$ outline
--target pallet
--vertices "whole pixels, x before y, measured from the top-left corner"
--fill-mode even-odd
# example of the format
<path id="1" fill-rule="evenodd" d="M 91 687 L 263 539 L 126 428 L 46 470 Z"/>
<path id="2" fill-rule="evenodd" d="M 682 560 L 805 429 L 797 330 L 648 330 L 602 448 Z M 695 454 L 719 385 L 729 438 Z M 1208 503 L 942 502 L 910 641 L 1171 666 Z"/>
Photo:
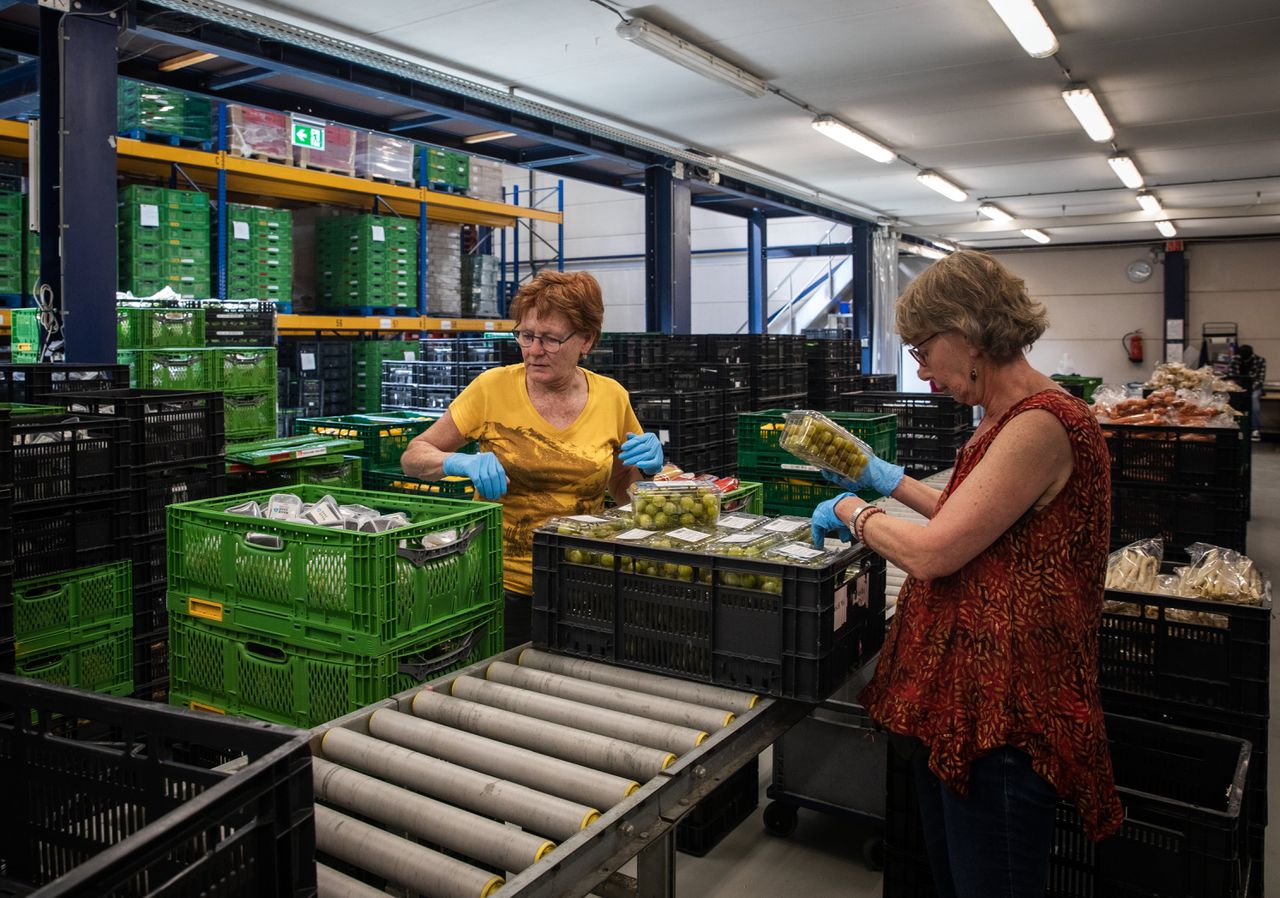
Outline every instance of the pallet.
<path id="1" fill-rule="evenodd" d="M 467 189 L 443 182 L 429 181 L 426 185 L 430 191 L 446 193 L 454 195 L 463 196 L 467 196 Z"/>
<path id="2" fill-rule="evenodd" d="M 120 131 L 120 136 L 135 140 L 165 144 L 176 147 L 194 147 L 210 152 L 214 147 L 214 139 L 201 140 L 174 134 L 150 131 L 146 129 L 132 128 Z"/>
<path id="3" fill-rule="evenodd" d="M 398 179 L 382 177 L 371 175 L 365 175 L 361 178 L 364 180 L 395 186 L 408 187 L 414 187 L 416 183 L 412 180 Z"/>
<path id="4" fill-rule="evenodd" d="M 353 316 L 387 316 L 414 317 L 420 315 L 416 307 L 382 306 L 344 306 L 342 307 L 330 307 L 318 309 L 315 314 L 331 314 Z"/>
<path id="5" fill-rule="evenodd" d="M 294 163 L 291 155 L 283 156 L 279 156 L 263 153 L 253 153 L 247 155 L 235 154 L 240 158 L 280 165 L 284 165 L 292 167 Z"/>
<path id="6" fill-rule="evenodd" d="M 346 169 L 348 168 L 322 166 L 306 162 L 300 161 L 296 164 L 298 168 L 310 170 L 319 171 L 349 177 L 354 177 L 354 168 Z"/>

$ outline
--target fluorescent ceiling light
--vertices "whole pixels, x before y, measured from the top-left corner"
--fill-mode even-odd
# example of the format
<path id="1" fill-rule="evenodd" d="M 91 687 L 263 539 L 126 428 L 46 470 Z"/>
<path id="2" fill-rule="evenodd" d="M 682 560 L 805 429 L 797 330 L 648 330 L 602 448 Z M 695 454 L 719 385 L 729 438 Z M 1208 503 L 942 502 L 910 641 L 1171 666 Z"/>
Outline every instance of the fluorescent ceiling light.
<path id="1" fill-rule="evenodd" d="M 1008 222 L 1013 220 L 1013 217 L 1003 209 L 991 203 L 983 203 L 978 208 L 978 212 L 982 215 L 996 222 Z"/>
<path id="2" fill-rule="evenodd" d="M 1155 226 L 1161 235 L 1167 238 L 1172 238 L 1176 236 L 1177 232 L 1175 227 L 1172 222 L 1165 220 L 1155 222 Z"/>
<path id="3" fill-rule="evenodd" d="M 921 170 L 917 175 L 917 180 L 934 191 L 955 202 L 962 202 L 968 199 L 968 193 L 933 170 Z"/>
<path id="4" fill-rule="evenodd" d="M 988 0 L 989 4 L 1027 53 L 1032 57 L 1041 58 L 1053 55 L 1059 48 L 1057 39 L 1032 0 Z"/>
<path id="5" fill-rule="evenodd" d="M 1144 211 L 1152 213 L 1158 213 L 1164 210 L 1159 199 L 1153 193 L 1144 190 L 1137 193 L 1137 202 Z"/>
<path id="6" fill-rule="evenodd" d="M 956 252 L 958 248 L 957 245 L 948 241 L 937 239 L 926 238 L 932 245 L 948 253 Z"/>
<path id="7" fill-rule="evenodd" d="M 932 246 L 927 246 L 915 243 L 899 241 L 898 246 L 900 251 L 904 251 L 908 253 L 927 258 L 937 260 L 944 258 L 945 254 L 943 251 Z"/>
<path id="8" fill-rule="evenodd" d="M 1022 229 L 1021 233 L 1025 236 L 1040 244 L 1045 244 L 1049 243 L 1051 239 L 1049 235 L 1041 230 L 1033 229 Z"/>
<path id="9" fill-rule="evenodd" d="M 1134 189 L 1141 188 L 1144 183 L 1143 177 L 1130 157 L 1122 154 L 1109 157 L 1107 161 L 1117 176 L 1125 186 Z"/>
<path id="10" fill-rule="evenodd" d="M 157 67 L 158 71 L 165 72 L 175 71 L 216 58 L 216 54 L 205 51 L 191 51 L 161 62 Z"/>
<path id="11" fill-rule="evenodd" d="M 1115 135 L 1114 129 L 1089 86 L 1072 86 L 1062 92 L 1062 97 L 1091 139 L 1098 142 L 1110 141 Z"/>
<path id="12" fill-rule="evenodd" d="M 768 87 L 765 81 L 729 62 L 644 19 L 632 18 L 619 24 L 615 30 L 619 36 L 705 77 L 717 80 L 753 97 L 761 97 Z"/>
<path id="13" fill-rule="evenodd" d="M 476 144 L 496 140 L 509 138 L 517 136 L 515 132 L 497 130 L 474 134 L 463 138 L 464 144 Z"/>
<path id="14" fill-rule="evenodd" d="M 820 133 L 880 163 L 890 163 L 896 156 L 894 151 L 828 115 L 813 119 L 812 127 Z"/>

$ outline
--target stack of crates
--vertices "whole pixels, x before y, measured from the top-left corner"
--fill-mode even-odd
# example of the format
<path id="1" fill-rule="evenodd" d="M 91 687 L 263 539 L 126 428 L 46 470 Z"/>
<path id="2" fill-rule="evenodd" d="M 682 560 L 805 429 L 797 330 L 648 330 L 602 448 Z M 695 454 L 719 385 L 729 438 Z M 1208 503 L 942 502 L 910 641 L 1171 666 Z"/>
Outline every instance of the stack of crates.
<path id="1" fill-rule="evenodd" d="M 281 490 L 311 504 L 328 494 L 341 505 L 360 504 L 384 513 L 403 512 L 413 522 L 407 527 L 378 533 L 328 528 L 228 513 L 229 499 L 173 506 L 169 513 L 169 580 L 171 703 L 309 728 L 349 713 L 445 672 L 493 655 L 502 646 L 500 505 L 295 485 Z M 235 503 L 269 501 L 273 490 L 234 496 Z"/>
<path id="2" fill-rule="evenodd" d="M 292 211 L 237 204 L 229 204 L 227 208 L 227 224 L 228 268 L 227 295 L 232 298 L 289 301 L 292 295 L 293 259 Z"/>
<path id="3" fill-rule="evenodd" d="M 12 612 L 12 591 L 14 575 L 13 539 L 13 492 L 11 410 L 7 404 L 0 404 L 0 673 L 12 674 L 14 670 L 14 642 Z"/>
<path id="4" fill-rule="evenodd" d="M 417 299 L 418 222 L 412 219 L 370 214 L 318 218 L 316 222 L 316 294 L 319 305 L 326 309 L 365 311 L 376 309 L 415 308 Z"/>
<path id="5" fill-rule="evenodd" d="M 38 361 L 40 350 L 40 339 L 39 310 L 35 308 L 14 308 L 10 313 L 10 361 L 17 363 L 33 363 Z"/>
<path id="6" fill-rule="evenodd" d="M 723 393 L 713 384 L 705 389 L 669 390 L 631 393 L 632 407 L 644 432 L 655 434 L 663 445 L 665 459 L 687 472 L 723 475 L 725 470 L 723 427 Z M 694 378 L 698 372 L 684 372 Z"/>
<path id="7" fill-rule="evenodd" d="M 118 208 L 119 259 L 119 290 L 132 292 L 136 296 L 149 296 L 168 286 L 184 298 L 206 298 L 211 295 L 210 264 L 210 215 L 208 195 L 201 192 L 178 190 L 134 184 L 120 190 Z"/>
<path id="8" fill-rule="evenodd" d="M 210 99 L 169 88 L 146 84 L 126 79 L 117 79 L 117 127 L 121 134 L 138 139 L 153 137 L 171 138 L 171 142 L 207 143 L 212 137 L 212 108 Z"/>
<path id="9" fill-rule="evenodd" d="M 809 516 L 816 505 L 845 491 L 823 478 L 819 469 L 785 450 L 779 445 L 788 409 L 774 409 L 738 415 L 738 476 L 745 480 L 762 482 L 764 487 L 764 509 L 766 514 L 776 515 L 789 514 Z M 870 446 L 878 457 L 891 462 L 897 459 L 897 418 L 891 414 L 839 413 L 834 411 L 828 417 Z M 869 501 L 880 496 L 872 491 L 863 491 L 863 497 Z"/>
<path id="10" fill-rule="evenodd" d="M 861 348 L 848 337 L 831 339 L 806 337 L 805 353 L 808 369 L 808 404 L 810 408 L 821 411 L 839 410 L 840 395 L 854 390 L 855 378 L 860 372 L 861 362 Z"/>
<path id="11" fill-rule="evenodd" d="M 479 338 L 428 338 L 420 343 L 417 361 L 385 360 L 382 366 L 382 409 L 443 413 L 454 399 L 479 375 L 500 363 L 500 347 L 496 341 Z"/>
<path id="12" fill-rule="evenodd" d="M 803 408 L 808 402 L 808 364 L 806 360 L 806 341 L 802 336 L 782 334 L 752 334 L 747 336 L 748 353 L 752 361 L 752 403 L 756 411 L 778 408 Z"/>
<path id="13" fill-rule="evenodd" d="M 311 485 L 359 490 L 363 485 L 363 461 L 359 454 L 362 444 L 356 440 L 305 435 L 289 436 L 238 444 L 229 450 L 226 457 L 228 492 L 236 493 L 257 491 L 295 485 Z"/>
<path id="14" fill-rule="evenodd" d="M 282 404 L 301 409 L 304 416 L 349 414 L 353 409 L 353 353 L 351 340 L 289 338 L 281 342 L 284 364 L 290 371 L 287 387 L 288 397 Z"/>
<path id="15" fill-rule="evenodd" d="M 26 293 L 24 274 L 24 236 L 25 230 L 24 197 L 21 193 L 0 192 L 0 294 L 14 296 Z"/>
<path id="16" fill-rule="evenodd" d="M 897 446 L 899 464 L 903 465 L 908 476 L 923 478 L 954 466 L 958 452 L 974 431 L 973 408 L 960 403 L 946 394 L 867 391 L 844 394 L 842 408 L 852 412 L 896 414 L 898 421 Z"/>
<path id="17" fill-rule="evenodd" d="M 205 314 L 205 345 L 210 346 L 274 346 L 277 339 L 277 307 L 274 301 L 264 300 L 208 300 L 201 304 Z"/>
<path id="18" fill-rule="evenodd" d="M 132 576 L 133 694 L 137 697 L 163 701 L 168 687 L 168 636 L 165 600 L 167 562 L 165 513 L 169 504 L 217 497 L 225 493 L 223 395 L 212 391 L 189 392 L 126 389 L 66 394 L 62 401 L 68 412 L 115 416 L 127 420 L 132 448 L 129 475 Z"/>
<path id="19" fill-rule="evenodd" d="M 29 230 L 26 225 L 28 217 L 29 196 L 23 193 L 22 202 L 21 228 L 24 236 L 24 271 L 23 292 L 34 295 L 40 275 L 40 233 Z"/>
<path id="20" fill-rule="evenodd" d="M 492 255 L 484 254 L 471 254 L 462 256 L 460 316 L 467 318 L 498 318 L 498 284 L 500 279 L 501 267 L 499 260 Z"/>
<path id="21" fill-rule="evenodd" d="M 399 340 L 363 340 L 352 343 L 353 402 L 352 411 L 357 414 L 376 413 L 382 409 L 382 365 L 384 361 L 416 361 L 419 357 L 418 344 Z"/>
<path id="22" fill-rule="evenodd" d="M 431 221 L 427 227 L 427 259 L 425 293 L 426 310 L 429 314 L 447 317 L 462 316 L 463 263 L 461 226 L 453 223 Z"/>
<path id="23" fill-rule="evenodd" d="M 466 193 L 470 184 L 471 159 L 467 154 L 434 147 L 427 147 L 427 170 L 426 174 L 427 186 L 446 189 L 451 192 Z"/>

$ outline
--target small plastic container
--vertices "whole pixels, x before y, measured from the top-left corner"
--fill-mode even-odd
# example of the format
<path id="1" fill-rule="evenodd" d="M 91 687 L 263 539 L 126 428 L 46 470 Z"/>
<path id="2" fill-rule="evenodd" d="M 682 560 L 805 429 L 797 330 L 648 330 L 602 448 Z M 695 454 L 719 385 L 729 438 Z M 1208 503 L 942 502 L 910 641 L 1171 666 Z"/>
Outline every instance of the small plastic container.
<path id="1" fill-rule="evenodd" d="M 783 541 L 765 550 L 764 555 L 765 560 L 807 567 L 817 568 L 825 565 L 838 555 L 850 550 L 849 545 L 838 549 L 816 548 L 809 542 L 801 541 Z"/>
<path id="2" fill-rule="evenodd" d="M 728 534 L 702 547 L 700 551 L 710 554 L 729 557 L 756 559 L 762 557 L 765 551 L 780 541 L 777 535 L 759 529 Z"/>
<path id="3" fill-rule="evenodd" d="M 563 535 L 574 535 L 603 540 L 612 540 L 617 533 L 630 529 L 632 524 L 629 516 L 615 512 L 606 512 L 599 515 L 578 515 L 557 517 L 550 520 L 546 526 Z"/>
<path id="4" fill-rule="evenodd" d="M 697 528 L 681 527 L 670 530 L 658 532 L 640 542 L 641 545 L 658 548 L 679 550 L 693 552 L 701 552 L 720 535 L 714 528 Z"/>
<path id="5" fill-rule="evenodd" d="M 800 410 L 787 413 L 779 442 L 781 448 L 821 469 L 851 480 L 858 480 L 875 452 L 866 443 L 821 413 L 808 410 Z"/>
<path id="6" fill-rule="evenodd" d="M 722 493 L 715 485 L 707 481 L 677 481 L 667 482 L 639 481 L 629 487 L 633 517 L 633 525 L 642 529 L 671 530 L 682 528 L 713 529 L 719 518 Z"/>
<path id="7" fill-rule="evenodd" d="M 720 529 L 735 532 L 743 532 L 753 530 L 772 519 L 767 516 L 742 512 L 722 513 L 716 524 Z"/>
<path id="8" fill-rule="evenodd" d="M 811 532 L 811 522 L 809 518 L 791 515 L 779 516 L 759 525 L 758 529 L 774 535 L 781 541 L 794 540 L 802 540 L 808 538 Z"/>

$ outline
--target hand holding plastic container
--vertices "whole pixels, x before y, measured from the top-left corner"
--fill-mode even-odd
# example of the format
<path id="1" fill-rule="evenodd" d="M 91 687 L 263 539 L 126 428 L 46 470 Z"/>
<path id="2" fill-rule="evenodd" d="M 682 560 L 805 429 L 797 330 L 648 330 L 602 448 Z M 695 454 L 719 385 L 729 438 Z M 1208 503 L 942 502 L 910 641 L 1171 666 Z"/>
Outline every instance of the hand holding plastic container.
<path id="1" fill-rule="evenodd" d="M 819 468 L 825 479 L 852 491 L 870 488 L 886 496 L 890 495 L 900 482 L 904 474 L 903 468 L 879 459 L 870 446 L 819 412 L 808 410 L 787 413 L 779 443 L 785 450 Z"/>

